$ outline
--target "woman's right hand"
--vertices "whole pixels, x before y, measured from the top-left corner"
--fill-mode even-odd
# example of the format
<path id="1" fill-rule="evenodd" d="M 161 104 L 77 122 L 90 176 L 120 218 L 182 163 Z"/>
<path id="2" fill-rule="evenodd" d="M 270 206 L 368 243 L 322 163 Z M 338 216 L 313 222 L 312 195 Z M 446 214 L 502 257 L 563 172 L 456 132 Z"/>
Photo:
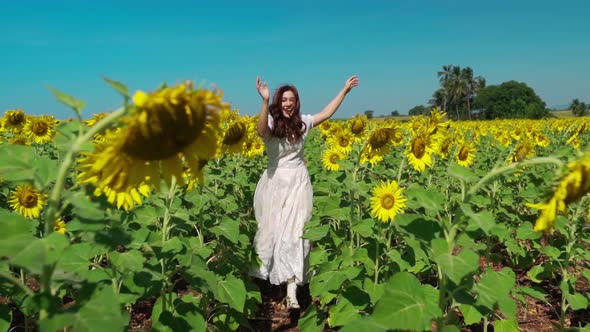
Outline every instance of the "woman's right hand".
<path id="1" fill-rule="evenodd" d="M 261 80 L 260 77 L 257 76 L 256 85 L 258 91 L 263 100 L 267 102 L 269 101 L 270 95 L 267 83 Z"/>

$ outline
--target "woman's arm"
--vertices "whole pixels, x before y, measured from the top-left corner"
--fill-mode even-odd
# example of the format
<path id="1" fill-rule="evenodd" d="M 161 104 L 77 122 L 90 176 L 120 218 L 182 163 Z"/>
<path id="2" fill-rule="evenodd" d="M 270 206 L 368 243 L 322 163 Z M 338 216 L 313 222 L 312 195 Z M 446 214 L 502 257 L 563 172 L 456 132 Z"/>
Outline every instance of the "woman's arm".
<path id="1" fill-rule="evenodd" d="M 358 76 L 355 75 L 347 79 L 344 86 L 340 92 L 325 106 L 323 110 L 318 113 L 314 115 L 313 122 L 314 120 L 313 126 L 315 127 L 319 125 L 323 122 L 331 117 L 337 110 L 348 93 L 355 87 L 359 84 Z"/>
<path id="2" fill-rule="evenodd" d="M 266 82 L 261 81 L 259 77 L 257 77 L 256 84 L 257 89 L 262 99 L 262 104 L 258 119 L 257 128 L 258 135 L 263 138 L 270 136 L 270 129 L 268 126 L 268 115 L 269 99 L 270 95 L 268 87 Z"/>

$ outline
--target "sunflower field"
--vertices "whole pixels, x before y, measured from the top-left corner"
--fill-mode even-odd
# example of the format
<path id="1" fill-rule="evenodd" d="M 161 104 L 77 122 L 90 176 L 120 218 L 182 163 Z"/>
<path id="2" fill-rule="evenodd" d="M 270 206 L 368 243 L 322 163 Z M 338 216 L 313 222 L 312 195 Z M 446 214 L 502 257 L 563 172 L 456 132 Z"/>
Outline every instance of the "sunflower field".
<path id="1" fill-rule="evenodd" d="M 303 235 L 313 243 L 309 261 L 311 303 L 303 308 L 298 323 L 299 331 L 461 331 L 474 326 L 484 331 L 527 331 L 527 308 L 534 305 L 545 309 L 552 321 L 547 330 L 590 330 L 590 197 L 589 118 L 556 118 L 540 120 L 449 121 L 444 113 L 434 108 L 429 116 L 417 116 L 406 122 L 357 116 L 348 120 L 331 120 L 312 130 L 306 141 L 306 159 L 314 190 L 314 214 Z M 122 108 L 83 118 L 84 102 L 54 89 L 57 99 L 74 111 L 75 117 L 66 120 L 30 115 L 21 109 L 6 110 L 0 122 L 0 330 L 85 331 L 130 331 L 130 318 L 139 303 L 150 302 L 151 329 L 158 331 L 256 331 L 254 320 L 263 301 L 258 284 L 247 274 L 257 259 L 252 243 L 256 228 L 252 205 L 256 183 L 266 167 L 265 147 L 255 132 L 256 117 L 242 115 L 223 100 L 222 90 L 195 86 L 190 82 L 132 94 L 124 84 L 106 79 L 107 83 L 122 95 Z"/>

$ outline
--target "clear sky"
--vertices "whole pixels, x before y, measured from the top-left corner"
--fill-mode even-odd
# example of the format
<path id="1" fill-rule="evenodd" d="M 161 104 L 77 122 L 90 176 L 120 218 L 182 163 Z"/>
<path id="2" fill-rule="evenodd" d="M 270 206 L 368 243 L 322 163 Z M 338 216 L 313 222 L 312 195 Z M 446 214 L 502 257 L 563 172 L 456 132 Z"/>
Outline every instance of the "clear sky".
<path id="1" fill-rule="evenodd" d="M 283 83 L 296 84 L 300 93 L 303 113 L 315 113 L 333 98 L 350 75 L 359 74 L 360 84 L 346 99 L 335 117 L 346 118 L 369 109 L 380 115 L 396 110 L 403 114 L 415 105 L 426 104 L 438 86 L 437 72 L 445 64 L 469 66 L 490 85 L 510 80 L 525 82 L 551 107 L 570 103 L 574 97 L 590 103 L 590 0 L 547 1 L 543 0 L 439 0 L 425 1 L 415 0 L 215 1 L 151 1 L 98 0 L 55 1 L 2 1 L 0 22 L 0 112 L 21 107 L 29 114 L 52 114 L 61 119 L 73 116 L 72 112 L 56 101 L 46 86 L 53 87 L 85 101 L 84 117 L 119 107 L 122 99 L 102 80 L 102 75 L 127 84 L 131 90 L 152 90 L 162 83 L 174 84 L 188 79 L 198 83 L 215 84 L 224 91 L 225 99 L 243 114 L 253 115 L 259 111 L 260 99 L 255 88 L 256 75 L 268 81 L 271 90 Z"/>

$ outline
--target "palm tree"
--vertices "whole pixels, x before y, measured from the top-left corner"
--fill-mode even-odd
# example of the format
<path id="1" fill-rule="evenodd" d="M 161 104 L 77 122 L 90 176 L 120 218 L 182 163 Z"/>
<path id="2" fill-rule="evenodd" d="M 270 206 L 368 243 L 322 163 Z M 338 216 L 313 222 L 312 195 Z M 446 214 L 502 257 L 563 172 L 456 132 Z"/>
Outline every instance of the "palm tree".
<path id="1" fill-rule="evenodd" d="M 442 67 L 442 71 L 437 72 L 437 77 L 439 78 L 439 82 L 443 87 L 443 89 L 450 78 L 452 73 L 453 65 L 443 65 Z M 443 94 L 442 107 L 443 105 L 443 112 L 446 112 L 447 100 L 448 94 Z"/>
<path id="2" fill-rule="evenodd" d="M 442 87 L 441 87 L 434 92 L 431 99 L 429 101 L 430 106 L 433 107 L 442 107 L 446 102 L 448 94 L 446 89 Z M 443 106 L 443 110 L 444 112 L 444 108 Z"/>
<path id="3" fill-rule="evenodd" d="M 569 107 L 573 114 L 577 116 L 582 116 L 586 114 L 587 108 L 586 104 L 584 102 L 580 102 L 579 99 L 575 98 L 571 103 Z"/>
<path id="4" fill-rule="evenodd" d="M 446 82 L 445 88 L 448 90 L 450 97 L 451 105 L 452 103 L 455 107 L 457 119 L 460 119 L 459 108 L 464 97 L 466 89 L 465 82 L 462 77 L 461 72 L 461 66 L 453 66 L 451 70 L 450 76 Z"/>

